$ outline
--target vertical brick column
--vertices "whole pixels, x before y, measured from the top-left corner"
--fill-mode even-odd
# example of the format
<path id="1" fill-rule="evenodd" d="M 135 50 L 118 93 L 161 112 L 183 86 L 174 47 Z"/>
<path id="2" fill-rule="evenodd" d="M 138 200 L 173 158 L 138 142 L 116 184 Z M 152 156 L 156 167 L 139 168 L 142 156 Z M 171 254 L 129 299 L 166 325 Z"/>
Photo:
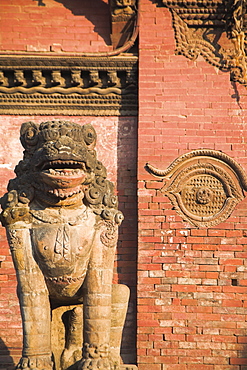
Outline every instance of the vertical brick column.
<path id="1" fill-rule="evenodd" d="M 218 225 L 207 229 L 193 227 L 188 222 L 184 222 L 172 207 L 170 200 L 159 192 L 163 183 L 150 175 L 144 168 L 147 161 L 163 170 L 181 154 L 200 148 L 209 148 L 225 152 L 243 166 L 247 170 L 246 91 L 245 87 L 230 82 L 228 73 L 223 73 L 208 64 L 200 57 L 195 61 L 191 61 L 182 56 L 174 55 L 175 43 L 170 12 L 166 8 L 157 7 L 152 1 L 142 0 L 141 6 L 139 81 L 138 181 L 138 226 L 139 230 L 138 259 L 138 370 L 242 370 L 247 368 L 246 298 L 247 290 L 246 230 L 247 200 L 243 200 L 235 209 L 230 218 Z"/>

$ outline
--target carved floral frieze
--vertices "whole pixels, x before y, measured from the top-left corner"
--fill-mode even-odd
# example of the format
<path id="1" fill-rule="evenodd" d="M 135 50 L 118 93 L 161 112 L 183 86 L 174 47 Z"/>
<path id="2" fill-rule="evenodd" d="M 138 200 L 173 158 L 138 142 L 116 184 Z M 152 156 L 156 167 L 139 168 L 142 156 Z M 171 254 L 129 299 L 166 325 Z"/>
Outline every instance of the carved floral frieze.
<path id="1" fill-rule="evenodd" d="M 90 58 L 70 57 L 6 56 L 0 56 L 0 114 L 42 114 L 87 115 L 137 115 L 137 57 L 124 55 L 124 57 L 94 57 Z"/>
<path id="2" fill-rule="evenodd" d="M 206 61 L 224 71 L 230 71 L 231 80 L 239 82 L 243 84 L 247 84 L 246 60 L 246 45 L 245 41 L 246 31 L 246 5 L 244 0 L 198 0 L 194 1 L 190 0 L 162 0 L 163 5 L 167 7 L 171 11 L 176 42 L 176 53 L 183 55 L 188 58 L 194 60 L 201 54 Z"/>
<path id="3" fill-rule="evenodd" d="M 160 170 L 147 163 L 147 170 L 156 177 L 163 179 L 165 183 L 161 191 L 165 195 L 167 195 L 179 215 L 185 220 L 198 227 L 210 227 L 218 224 L 226 220 L 230 215 L 236 206 L 244 197 L 243 190 L 247 190 L 247 177 L 241 166 L 237 162 L 227 155 L 221 152 L 208 149 L 203 149 L 190 152 L 179 157 L 165 170 Z"/>

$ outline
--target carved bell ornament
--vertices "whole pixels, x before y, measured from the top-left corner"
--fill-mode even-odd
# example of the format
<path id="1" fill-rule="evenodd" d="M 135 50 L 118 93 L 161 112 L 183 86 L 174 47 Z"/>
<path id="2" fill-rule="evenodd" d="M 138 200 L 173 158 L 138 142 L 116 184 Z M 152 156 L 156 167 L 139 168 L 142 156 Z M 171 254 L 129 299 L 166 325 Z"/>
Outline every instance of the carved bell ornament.
<path id="1" fill-rule="evenodd" d="M 183 55 L 188 58 L 194 60 L 201 54 L 207 62 L 223 71 L 230 71 L 232 81 L 236 81 L 242 84 L 247 84 L 246 55 L 246 27 L 247 23 L 246 8 L 246 1 L 244 0 L 162 0 L 163 5 L 171 11 L 176 42 L 176 53 Z"/>
<path id="2" fill-rule="evenodd" d="M 165 195 L 167 195 L 179 215 L 185 220 L 197 227 L 210 227 L 218 224 L 226 220 L 231 214 L 235 207 L 244 197 L 243 190 L 247 190 L 247 177 L 241 166 L 233 159 L 224 153 L 208 149 L 199 149 L 183 155 L 179 157 L 165 170 L 158 169 L 147 163 L 147 169 L 150 173 L 159 178 L 164 179 L 165 183 L 161 191 Z"/>

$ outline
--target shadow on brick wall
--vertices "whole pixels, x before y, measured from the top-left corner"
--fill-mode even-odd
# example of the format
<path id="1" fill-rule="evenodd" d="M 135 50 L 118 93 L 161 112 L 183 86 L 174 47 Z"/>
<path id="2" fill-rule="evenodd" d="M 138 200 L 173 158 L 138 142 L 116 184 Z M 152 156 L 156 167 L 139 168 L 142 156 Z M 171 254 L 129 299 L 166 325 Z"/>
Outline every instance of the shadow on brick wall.
<path id="1" fill-rule="evenodd" d="M 239 369 L 242 370 L 247 370 L 247 338 L 246 334 L 243 338 L 243 340 L 245 343 L 244 342 L 242 346 L 242 350 L 240 350 L 239 349 L 237 358 L 232 358 L 230 359 L 230 363 L 236 366 L 239 366 Z"/>
<path id="2" fill-rule="evenodd" d="M 119 208 L 123 213 L 125 218 L 119 230 L 119 240 L 117 253 L 118 257 L 116 264 L 118 279 L 118 283 L 127 285 L 130 289 L 130 295 L 129 306 L 123 333 L 123 337 L 121 351 L 121 355 L 124 363 L 132 364 L 136 363 L 136 334 L 137 330 L 136 321 L 136 295 L 137 273 L 137 121 L 135 117 L 121 117 L 119 120 L 118 135 L 118 141 L 117 168 Z"/>
<path id="3" fill-rule="evenodd" d="M 0 370 L 14 370 L 15 366 L 13 359 L 8 348 L 5 344 L 3 340 L 0 337 L 0 355 L 1 359 L 0 364 Z"/>
<path id="4" fill-rule="evenodd" d="M 108 5 L 104 1 L 100 0 L 94 0 L 90 6 L 90 2 L 86 2 L 78 0 L 54 0 L 63 5 L 63 6 L 71 11 L 73 15 L 78 16 L 84 16 L 95 26 L 94 31 L 105 41 L 106 45 L 111 45 L 110 34 L 110 9 Z"/>

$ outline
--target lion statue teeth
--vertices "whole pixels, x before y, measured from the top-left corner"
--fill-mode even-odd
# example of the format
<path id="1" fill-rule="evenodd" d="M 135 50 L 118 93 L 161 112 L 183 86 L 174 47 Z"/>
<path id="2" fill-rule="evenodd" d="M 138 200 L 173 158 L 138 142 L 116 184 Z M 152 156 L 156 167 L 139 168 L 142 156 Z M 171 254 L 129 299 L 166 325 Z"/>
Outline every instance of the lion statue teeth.
<path id="1" fill-rule="evenodd" d="M 16 178 L 9 181 L 8 191 L 1 199 L 1 222 L 5 226 L 18 280 L 18 292 L 23 324 L 23 353 L 16 369 L 35 370 L 96 369 L 115 370 L 121 368 L 120 348 L 122 331 L 128 303 L 129 291 L 125 285 L 112 285 L 114 255 L 118 237 L 118 227 L 123 219 L 122 213 L 117 209 L 118 204 L 113 185 L 107 178 L 106 168 L 98 161 L 95 149 L 96 141 L 96 133 L 91 123 L 83 126 L 67 121 L 50 121 L 39 124 L 27 122 L 21 126 L 20 139 L 24 149 L 24 157 L 15 168 Z"/>

